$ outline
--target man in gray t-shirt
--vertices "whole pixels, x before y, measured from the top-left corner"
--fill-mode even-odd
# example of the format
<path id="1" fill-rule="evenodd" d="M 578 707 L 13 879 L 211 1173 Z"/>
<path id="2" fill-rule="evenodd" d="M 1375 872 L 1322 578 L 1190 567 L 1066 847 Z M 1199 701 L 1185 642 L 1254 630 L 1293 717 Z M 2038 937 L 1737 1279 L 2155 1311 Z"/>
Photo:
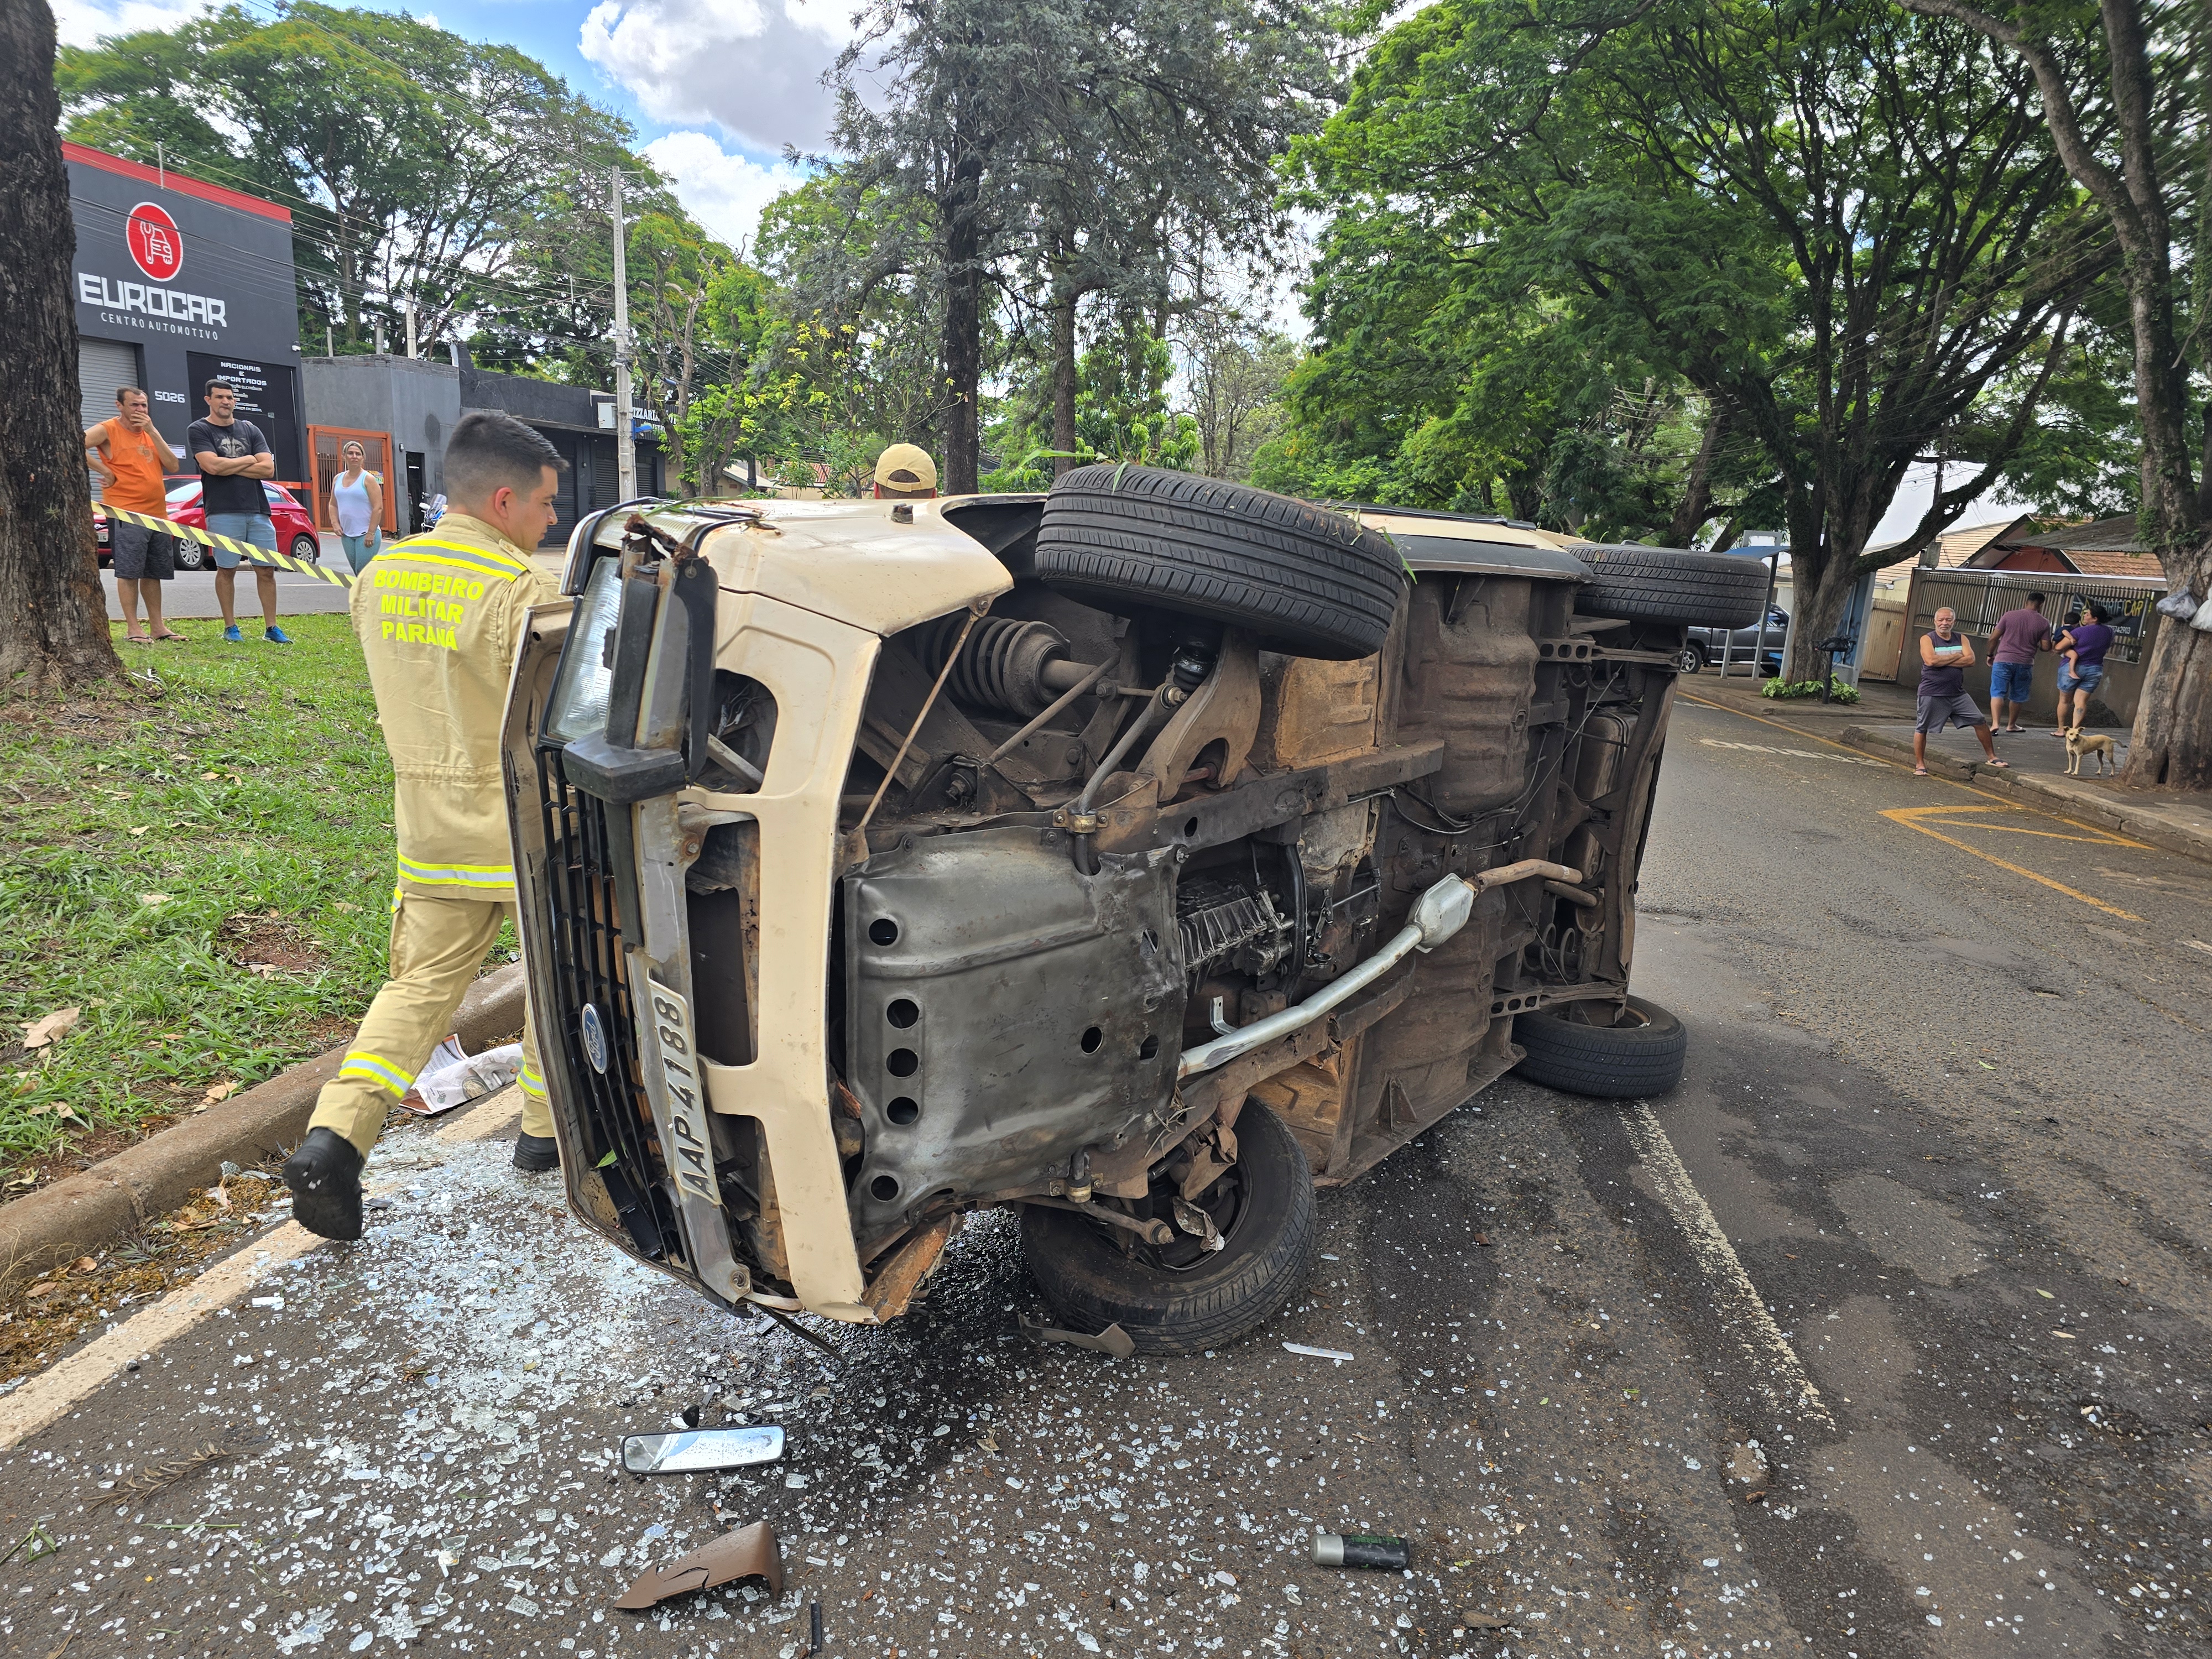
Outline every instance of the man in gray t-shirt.
<path id="1" fill-rule="evenodd" d="M 235 416 L 236 392 L 229 381 L 218 378 L 206 381 L 204 391 L 209 414 L 189 426 L 186 446 L 202 475 L 202 507 L 209 532 L 275 553 L 276 542 L 264 481 L 274 478 L 275 461 L 265 437 L 253 423 Z M 217 568 L 215 586 L 228 643 L 242 641 L 234 613 L 235 574 L 241 556 L 232 549 L 211 549 Z M 274 563 L 255 565 L 257 593 L 264 617 L 265 641 L 277 645 L 292 642 L 276 623 L 276 586 Z"/>

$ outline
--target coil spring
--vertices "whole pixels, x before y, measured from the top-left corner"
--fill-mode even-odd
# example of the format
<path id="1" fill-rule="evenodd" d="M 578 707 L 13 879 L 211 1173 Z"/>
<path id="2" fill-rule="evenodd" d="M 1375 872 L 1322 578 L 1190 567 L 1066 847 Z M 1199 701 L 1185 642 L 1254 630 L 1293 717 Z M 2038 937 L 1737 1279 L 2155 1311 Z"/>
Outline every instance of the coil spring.
<path id="1" fill-rule="evenodd" d="M 974 625 L 947 681 L 947 690 L 956 700 L 987 706 L 1024 717 L 1041 713 L 1052 699 L 1039 677 L 1044 662 L 1067 651 L 1066 637 L 1047 623 L 985 617 Z M 925 654 L 931 673 L 940 672 L 959 635 L 965 617 L 957 612 L 929 625 L 924 638 Z"/>

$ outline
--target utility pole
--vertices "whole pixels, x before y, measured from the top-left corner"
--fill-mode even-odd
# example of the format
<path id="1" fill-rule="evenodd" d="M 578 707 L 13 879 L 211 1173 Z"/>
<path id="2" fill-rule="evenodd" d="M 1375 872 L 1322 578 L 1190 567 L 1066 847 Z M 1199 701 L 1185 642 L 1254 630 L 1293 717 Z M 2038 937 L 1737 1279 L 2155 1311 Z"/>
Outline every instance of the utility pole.
<path id="1" fill-rule="evenodd" d="M 611 169 L 612 180 L 616 449 L 618 500 L 628 501 L 637 495 L 635 446 L 632 435 L 631 344 L 627 295 L 625 232 L 620 168 Z"/>
<path id="2" fill-rule="evenodd" d="M 405 315 L 406 327 L 406 356 L 410 361 L 418 357 L 417 315 L 414 303 L 410 301 L 407 305 Z"/>

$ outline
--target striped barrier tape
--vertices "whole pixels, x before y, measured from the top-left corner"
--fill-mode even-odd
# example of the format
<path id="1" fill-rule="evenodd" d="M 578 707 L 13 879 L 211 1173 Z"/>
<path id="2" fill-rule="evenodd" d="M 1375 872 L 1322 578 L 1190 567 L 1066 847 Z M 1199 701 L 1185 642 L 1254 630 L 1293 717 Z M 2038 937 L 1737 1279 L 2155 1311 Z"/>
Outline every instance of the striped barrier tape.
<path id="1" fill-rule="evenodd" d="M 211 547 L 232 551 L 252 564 L 285 569 L 318 578 L 336 586 L 350 587 L 354 582 L 353 575 L 331 570 L 245 542 L 217 535 L 199 527 L 176 522 L 169 519 L 121 509 L 102 503 L 102 512 L 111 520 L 131 522 L 166 534 L 193 539 Z"/>

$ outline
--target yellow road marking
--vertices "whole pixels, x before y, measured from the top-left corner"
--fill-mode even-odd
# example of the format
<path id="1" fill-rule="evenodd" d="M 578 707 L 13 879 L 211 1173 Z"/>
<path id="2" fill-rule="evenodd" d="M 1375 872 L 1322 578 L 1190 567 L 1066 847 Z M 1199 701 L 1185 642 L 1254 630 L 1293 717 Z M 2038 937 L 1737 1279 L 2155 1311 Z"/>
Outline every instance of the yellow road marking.
<path id="1" fill-rule="evenodd" d="M 2044 835 L 2057 839 L 2144 848 L 2146 844 L 2107 834 L 2079 821 L 2002 800 L 1987 792 L 1948 779 L 1930 779 L 1996 804 L 1984 808 L 1960 805 L 1907 807 L 1883 810 L 1879 815 L 2123 920 L 2141 923 L 2143 919 L 2072 887 L 2000 858 L 1931 827 L 1926 819 L 1954 828 L 2006 829 L 2008 825 L 1956 823 L 1952 818 L 1934 815 L 2008 812 L 2042 817 L 2090 833 L 2084 836 L 2059 836 L 2055 833 L 2015 829 L 2014 832 Z M 1680 693 L 1694 704 L 1786 730 L 1799 737 L 1858 756 L 1868 752 L 1778 721 Z M 1902 769 L 1902 765 L 1882 755 L 1869 757 Z"/>
<path id="2" fill-rule="evenodd" d="M 1970 808 L 1956 806 L 1929 806 L 1896 808 L 1881 811 L 1879 815 L 1940 841 L 2118 918 L 2140 923 L 2143 919 L 2057 881 L 1997 857 L 1950 836 L 1943 835 L 1922 820 L 1925 815 L 1947 812 L 2006 811 L 2015 810 L 2003 805 L 1988 808 Z"/>

